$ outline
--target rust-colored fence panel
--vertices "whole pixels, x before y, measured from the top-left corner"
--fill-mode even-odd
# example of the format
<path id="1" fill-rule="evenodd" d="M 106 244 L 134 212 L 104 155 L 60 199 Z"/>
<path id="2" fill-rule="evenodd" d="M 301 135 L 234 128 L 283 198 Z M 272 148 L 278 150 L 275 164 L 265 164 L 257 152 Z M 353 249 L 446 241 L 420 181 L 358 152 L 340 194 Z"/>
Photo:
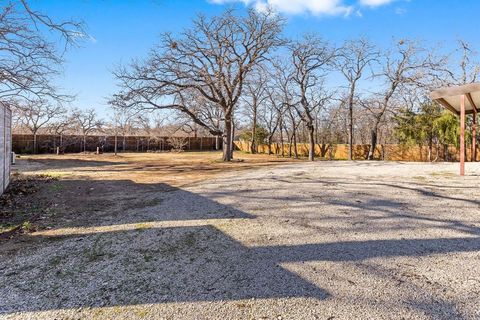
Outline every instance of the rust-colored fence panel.
<path id="1" fill-rule="evenodd" d="M 451 145 L 434 147 L 429 157 L 429 148 L 425 146 L 384 145 L 378 145 L 374 155 L 375 159 L 394 161 L 416 161 L 420 162 L 435 161 L 459 161 L 459 151 L 456 147 Z M 315 145 L 315 155 L 324 159 L 339 160 L 346 160 L 348 157 L 348 145 L 340 144 L 342 145 Z M 369 145 L 354 145 L 354 160 L 366 160 L 369 149 Z M 301 157 L 308 157 L 309 145 L 304 143 L 298 143 L 297 146 L 298 155 Z M 246 141 L 236 141 L 236 147 L 240 150 L 246 152 L 250 152 L 250 143 Z M 281 145 L 276 143 L 269 146 L 273 154 L 282 155 Z M 259 153 L 268 153 L 268 145 L 261 145 L 257 147 Z M 284 144 L 283 154 L 286 156 L 289 154 L 290 144 Z M 467 159 L 471 160 L 471 148 L 467 147 Z M 480 153 L 477 157 L 477 161 L 480 161 Z M 293 145 L 292 147 L 292 155 L 293 153 Z"/>
<path id="2" fill-rule="evenodd" d="M 12 143 L 11 126 L 11 119 L 12 115 L 10 109 L 4 105 L 0 103 L 0 161 L 1 165 L 0 174 L 0 193 L 3 193 L 8 186 L 10 182 L 11 160 Z"/>
<path id="3" fill-rule="evenodd" d="M 30 134 L 13 134 L 12 144 L 14 152 L 19 154 L 46 153 L 55 153 L 58 146 L 61 153 L 76 153 L 84 151 L 84 137 L 79 135 L 37 135 L 36 139 Z M 161 151 L 168 151 L 173 148 L 169 141 L 169 137 L 124 136 L 117 136 L 117 152 L 138 152 Z M 101 152 L 114 152 L 115 148 L 115 136 L 106 136 L 97 135 L 93 136 L 86 136 L 85 141 L 85 150 L 89 152 L 95 152 L 98 146 Z M 190 151 L 210 151 L 215 150 L 216 141 L 216 137 L 184 137 L 185 146 L 183 150 Z M 34 141 L 36 140 L 36 150 L 34 153 Z"/>

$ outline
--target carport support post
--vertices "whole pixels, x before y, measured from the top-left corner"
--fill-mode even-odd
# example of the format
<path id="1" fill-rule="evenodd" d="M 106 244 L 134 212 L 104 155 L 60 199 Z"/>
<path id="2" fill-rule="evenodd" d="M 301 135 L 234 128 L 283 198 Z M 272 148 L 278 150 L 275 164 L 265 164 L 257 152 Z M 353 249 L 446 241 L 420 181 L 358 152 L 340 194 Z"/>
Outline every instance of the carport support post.
<path id="1" fill-rule="evenodd" d="M 465 175 L 465 96 L 464 94 L 460 96 L 460 149 L 460 175 L 463 176 Z"/>
<path id="2" fill-rule="evenodd" d="M 473 113 L 472 132 L 472 162 L 476 162 L 477 156 L 477 143 L 476 139 L 477 129 L 477 110 L 476 106 L 473 106 Z"/>

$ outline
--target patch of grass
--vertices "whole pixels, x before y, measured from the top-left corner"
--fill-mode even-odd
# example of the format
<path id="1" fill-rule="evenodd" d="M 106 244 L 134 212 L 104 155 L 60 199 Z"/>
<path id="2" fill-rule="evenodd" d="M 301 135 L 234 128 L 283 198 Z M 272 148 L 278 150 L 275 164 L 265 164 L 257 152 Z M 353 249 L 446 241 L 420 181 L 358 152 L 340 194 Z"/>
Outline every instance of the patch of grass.
<path id="1" fill-rule="evenodd" d="M 143 258 L 144 262 L 147 263 L 153 260 L 154 258 L 154 256 L 155 250 L 145 249 L 143 248 L 138 250 L 140 254 Z M 140 259 L 137 260 L 141 261 Z"/>
<path id="2" fill-rule="evenodd" d="M 55 192 L 59 192 L 60 191 L 64 188 L 63 185 L 62 185 L 58 183 L 53 183 L 50 187 L 51 191 Z"/>
<path id="3" fill-rule="evenodd" d="M 418 180 L 422 181 L 426 181 L 428 179 L 424 176 L 415 176 L 412 178 Z"/>
<path id="4" fill-rule="evenodd" d="M 430 175 L 436 177 L 436 176 L 441 177 L 452 177 L 456 175 L 450 172 L 442 171 L 438 171 L 440 172 L 434 172 L 430 173 Z"/>
<path id="5" fill-rule="evenodd" d="M 197 240 L 195 234 L 192 232 L 190 232 L 176 242 L 174 243 L 169 243 L 160 249 L 163 253 L 171 255 L 177 254 L 179 252 L 189 248 L 193 247 L 197 244 Z"/>
<path id="6" fill-rule="evenodd" d="M 13 229 L 18 227 L 19 225 L 20 224 L 10 223 L 6 222 L 8 223 L 0 223 L 0 233 L 7 232 Z"/>
<path id="7" fill-rule="evenodd" d="M 196 238 L 194 233 L 193 232 L 189 232 L 186 236 L 184 240 L 185 246 L 187 247 L 191 247 L 195 245 L 196 243 Z"/>
<path id="8" fill-rule="evenodd" d="M 162 203 L 163 199 L 157 198 L 153 198 L 155 199 L 150 199 L 143 202 L 143 206 L 146 207 L 156 206 Z"/>
<path id="9" fill-rule="evenodd" d="M 33 230 L 33 226 L 31 222 L 30 221 L 26 221 L 22 224 L 22 228 L 25 232 L 29 232 Z"/>
<path id="10" fill-rule="evenodd" d="M 137 310 L 135 311 L 135 315 L 140 318 L 143 318 L 147 316 L 149 312 L 145 309 L 140 309 L 142 310 Z"/>
<path id="11" fill-rule="evenodd" d="M 35 177 L 37 178 L 49 180 L 57 180 L 62 177 L 63 174 L 59 173 L 49 172 L 45 172 L 47 173 L 36 174 Z"/>
<path id="12" fill-rule="evenodd" d="M 85 248 L 83 252 L 84 256 L 86 257 L 88 262 L 95 262 L 101 259 L 105 254 L 103 251 L 104 245 L 105 244 L 100 244 L 100 240 L 98 237 L 94 242 L 91 248 Z"/>
<path id="13" fill-rule="evenodd" d="M 48 262 L 49 265 L 53 267 L 56 267 L 61 263 L 62 259 L 60 256 L 54 256 L 56 257 L 52 257 Z"/>

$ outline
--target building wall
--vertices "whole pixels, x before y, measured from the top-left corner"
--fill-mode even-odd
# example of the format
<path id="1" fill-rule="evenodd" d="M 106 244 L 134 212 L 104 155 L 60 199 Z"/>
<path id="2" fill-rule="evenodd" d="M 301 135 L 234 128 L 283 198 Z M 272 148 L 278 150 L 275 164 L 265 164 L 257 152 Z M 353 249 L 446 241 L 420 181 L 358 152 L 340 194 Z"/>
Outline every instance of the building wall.
<path id="1" fill-rule="evenodd" d="M 12 142 L 11 127 L 11 120 L 12 114 L 10 109 L 4 105 L 0 103 L 0 188 L 1 194 L 8 186 L 10 181 L 11 161 Z"/>

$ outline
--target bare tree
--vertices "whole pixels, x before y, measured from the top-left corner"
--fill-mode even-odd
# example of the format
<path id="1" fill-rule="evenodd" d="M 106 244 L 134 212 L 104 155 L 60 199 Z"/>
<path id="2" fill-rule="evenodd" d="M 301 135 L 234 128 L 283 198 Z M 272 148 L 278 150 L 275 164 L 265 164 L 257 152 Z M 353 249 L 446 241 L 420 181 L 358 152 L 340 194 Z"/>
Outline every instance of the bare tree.
<path id="1" fill-rule="evenodd" d="M 0 99 L 4 102 L 8 102 L 14 99 L 24 99 L 32 102 L 36 100 L 50 98 L 57 100 L 63 100 L 71 98 L 58 93 L 56 89 L 51 83 L 51 78 L 59 73 L 59 65 L 63 62 L 62 55 L 67 46 L 75 43 L 77 39 L 85 37 L 81 23 L 70 21 L 55 22 L 48 15 L 38 12 L 31 8 L 26 0 L 7 2 L 0 10 L 0 50 L 2 54 L 0 61 Z M 63 50 L 59 50 L 55 43 L 51 42 L 52 35 L 60 35 L 64 41 Z"/>
<path id="2" fill-rule="evenodd" d="M 103 124 L 103 122 L 97 118 L 96 112 L 94 109 L 80 110 L 73 110 L 72 119 L 73 123 L 75 124 L 78 130 L 81 134 L 83 138 L 83 152 L 86 153 L 86 136 L 95 130 L 100 129 Z"/>
<path id="3" fill-rule="evenodd" d="M 435 84 L 436 87 L 443 86 L 451 86 L 462 85 L 477 82 L 480 77 L 480 67 L 479 52 L 473 48 L 471 44 L 464 40 L 457 40 L 457 48 L 444 60 L 448 60 L 440 70 L 440 76 Z"/>
<path id="4" fill-rule="evenodd" d="M 61 105 L 57 104 L 54 105 L 45 100 L 35 100 L 33 101 L 24 101 L 26 102 L 15 106 L 16 111 L 20 120 L 21 124 L 31 132 L 33 136 L 33 154 L 37 153 L 37 136 L 40 129 L 45 127 L 56 118 L 60 118 L 66 111 Z"/>
<path id="5" fill-rule="evenodd" d="M 459 75 L 454 72 L 450 72 L 453 84 L 460 85 L 476 82 L 480 75 L 480 62 L 474 58 L 478 57 L 478 52 L 472 49 L 470 44 L 463 40 L 458 40 L 459 47 L 456 51 L 461 53 L 459 64 Z"/>
<path id="6" fill-rule="evenodd" d="M 180 38 L 176 38 L 169 34 L 163 35 L 161 45 L 153 50 L 149 58 L 143 63 L 133 63 L 129 69 L 119 68 L 114 74 L 120 83 L 121 92 L 114 96 L 115 103 L 128 107 L 147 107 L 161 109 L 176 109 L 189 115 L 195 123 L 210 129 L 211 134 L 217 135 L 222 134 L 224 142 L 223 160 L 228 162 L 231 158 L 232 143 L 232 117 L 244 88 L 245 81 L 254 68 L 267 59 L 269 53 L 284 42 L 280 37 L 284 21 L 273 13 L 250 10 L 246 16 L 235 16 L 232 11 L 226 11 L 223 15 L 211 18 L 201 16 L 194 20 L 192 28 L 183 32 Z M 190 101 L 185 99 L 186 95 L 202 97 L 222 110 L 223 114 L 223 133 L 211 128 L 190 111 Z"/>
<path id="7" fill-rule="evenodd" d="M 172 151 L 177 152 L 182 152 L 188 146 L 188 142 L 187 138 L 183 137 L 169 137 L 167 141 L 172 147 Z"/>
<path id="8" fill-rule="evenodd" d="M 282 122 L 283 117 L 287 107 L 289 103 L 284 100 L 284 95 L 281 89 L 277 86 L 279 80 L 275 80 L 273 73 L 270 77 L 271 80 L 265 84 L 265 88 L 266 100 L 263 104 L 263 107 L 259 110 L 261 110 L 261 119 L 263 123 L 264 123 L 268 133 L 266 138 L 267 142 L 268 154 L 272 154 L 272 148 L 273 138 Z"/>
<path id="9" fill-rule="evenodd" d="M 314 137 L 315 131 L 315 127 L 314 110 L 320 106 L 325 101 L 323 83 L 326 71 L 333 61 L 337 54 L 335 49 L 331 48 L 329 44 L 314 36 L 305 36 L 303 40 L 293 43 L 290 47 L 293 67 L 292 80 L 295 85 L 295 93 L 298 99 L 296 110 L 308 130 L 309 147 L 309 160 L 314 161 L 315 141 Z"/>
<path id="10" fill-rule="evenodd" d="M 282 155 L 284 155 L 284 142 L 283 131 L 285 131 L 289 145 L 288 157 L 292 157 L 292 145 L 293 147 L 294 157 L 298 159 L 297 140 L 296 136 L 298 124 L 298 119 L 296 119 L 296 112 L 293 112 L 294 106 L 294 98 L 291 78 L 292 76 L 292 70 L 289 59 L 284 60 L 277 58 L 273 60 L 273 68 L 270 74 L 271 82 L 267 92 L 271 98 L 279 101 L 281 105 L 277 105 L 280 112 L 279 127 L 281 143 Z"/>
<path id="11" fill-rule="evenodd" d="M 378 59 L 379 53 L 372 44 L 365 39 L 360 39 L 346 42 L 340 53 L 336 62 L 339 69 L 347 81 L 347 90 L 346 103 L 348 110 L 348 142 L 349 146 L 348 153 L 348 160 L 353 160 L 354 127 L 354 107 L 357 96 L 357 89 L 358 83 L 362 77 L 366 68 L 374 61 Z"/>
<path id="12" fill-rule="evenodd" d="M 65 134 L 72 130 L 70 123 L 70 117 L 66 111 L 58 117 L 52 122 L 48 125 L 47 129 L 49 133 L 53 135 L 53 145 L 54 153 L 58 146 L 59 147 L 58 152 L 63 151 L 69 140 L 73 140 L 68 137 L 66 139 Z M 57 136 L 58 138 L 58 145 L 57 144 Z"/>
<path id="13" fill-rule="evenodd" d="M 374 98 L 363 104 L 366 109 L 370 111 L 373 117 L 373 122 L 371 128 L 371 141 L 368 156 L 369 161 L 373 159 L 378 139 L 378 131 L 385 114 L 393 111 L 398 104 L 396 100 L 397 94 L 401 91 L 400 89 L 408 86 L 427 87 L 432 81 L 431 79 L 436 76 L 436 71 L 443 67 L 444 60 L 436 58 L 431 51 L 423 48 L 416 43 L 411 41 L 401 40 L 395 47 L 396 52 L 389 52 L 383 55 L 384 59 L 381 70 L 373 75 L 375 78 L 383 81 L 384 89 L 376 94 Z"/>
<path id="14" fill-rule="evenodd" d="M 113 122 L 115 137 L 116 145 L 119 133 L 122 137 L 122 151 L 125 152 L 126 148 L 126 139 L 127 135 L 133 133 L 133 127 L 138 124 L 139 126 L 138 112 L 134 109 L 126 109 L 115 107 L 113 107 Z M 117 148 L 115 145 L 115 155 L 117 152 Z"/>
<path id="15" fill-rule="evenodd" d="M 258 112 L 259 108 L 266 100 L 268 98 L 266 85 L 267 87 L 268 76 L 264 68 L 258 68 L 255 72 L 251 74 L 245 86 L 245 93 L 242 100 L 245 106 L 247 117 L 251 118 L 251 141 L 250 150 L 252 154 L 257 153 L 256 136 L 257 125 L 258 119 Z"/>

